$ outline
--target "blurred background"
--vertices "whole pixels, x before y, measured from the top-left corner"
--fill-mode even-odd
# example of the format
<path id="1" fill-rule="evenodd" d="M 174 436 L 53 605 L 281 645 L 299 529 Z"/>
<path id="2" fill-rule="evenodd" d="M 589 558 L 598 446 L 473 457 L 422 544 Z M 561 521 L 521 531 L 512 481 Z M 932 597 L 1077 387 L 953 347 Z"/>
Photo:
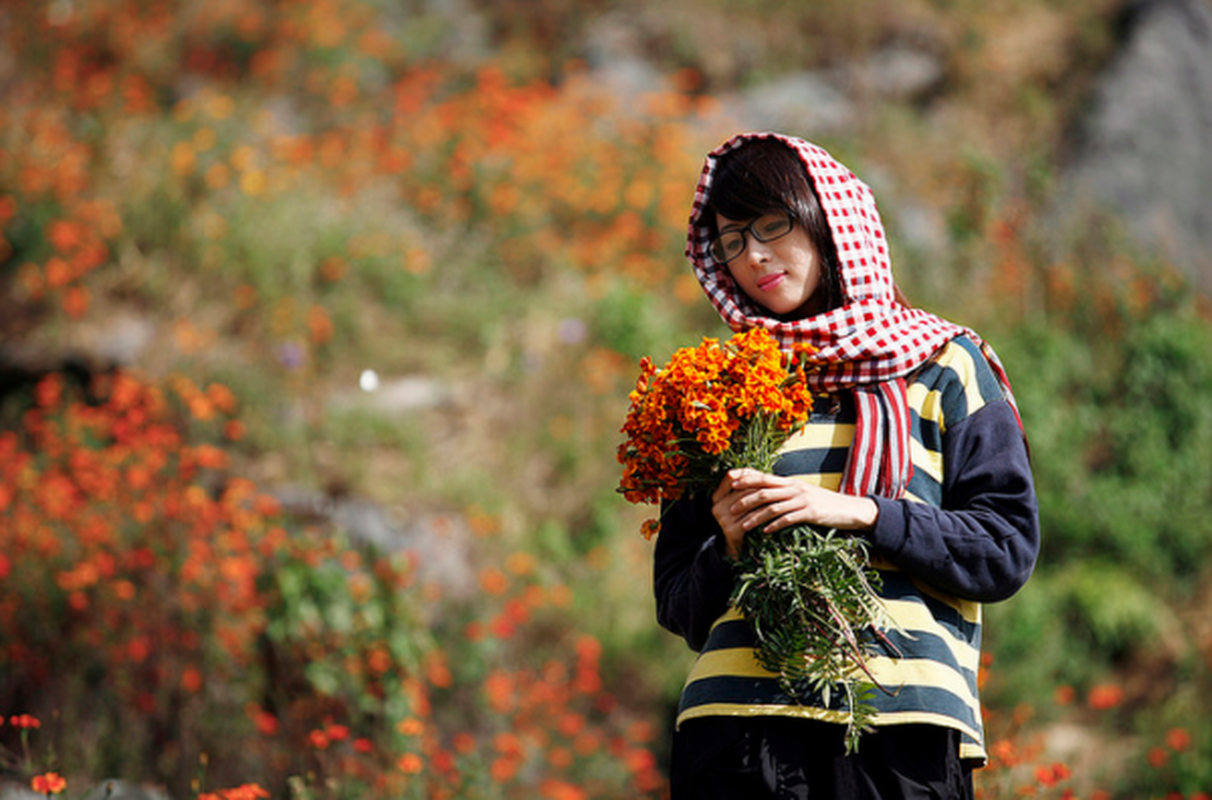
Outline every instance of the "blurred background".
<path id="1" fill-rule="evenodd" d="M 650 591 L 651 547 L 638 533 L 649 512 L 621 501 L 614 452 L 638 361 L 723 332 L 682 256 L 686 218 L 704 152 L 739 129 L 776 129 L 821 143 L 874 188 L 889 232 L 898 281 L 914 303 L 981 331 L 1000 352 L 1014 383 L 1030 439 L 1042 509 L 1044 548 L 1036 576 L 1015 599 L 987 608 L 984 683 L 991 764 L 978 775 L 980 797 L 1206 798 L 1212 790 L 1212 597 L 1205 586 L 1212 543 L 1212 157 L 1212 4 L 1206 0 L 841 1 L 681 0 L 16 0 L 0 8 L 0 773 L 12 792 L 50 770 L 67 777 L 67 795 L 105 790 L 125 796 L 581 798 L 662 797 L 671 710 L 694 653 L 655 625 Z"/>

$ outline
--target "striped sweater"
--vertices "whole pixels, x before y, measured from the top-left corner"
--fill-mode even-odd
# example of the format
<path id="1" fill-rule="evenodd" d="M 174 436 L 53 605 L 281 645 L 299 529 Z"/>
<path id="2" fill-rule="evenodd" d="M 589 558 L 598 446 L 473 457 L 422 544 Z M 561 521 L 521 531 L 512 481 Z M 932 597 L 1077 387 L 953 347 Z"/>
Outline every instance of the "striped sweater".
<path id="1" fill-rule="evenodd" d="M 865 534 L 882 581 L 881 594 L 899 630 L 888 633 L 900 652 L 873 659 L 873 674 L 892 694 L 875 693 L 876 726 L 920 722 L 956 728 L 962 733 L 962 757 L 982 762 L 985 758 L 977 677 L 980 659 L 981 603 L 1002 600 L 1017 591 L 1031 574 L 1038 550 L 1038 515 L 1027 452 L 1015 415 L 978 347 L 964 336 L 951 341 L 907 380 L 912 429 L 912 475 L 904 499 L 873 498 L 879 507 L 879 522 Z M 677 722 L 709 715 L 781 715 L 844 722 L 839 692 L 833 692 L 833 708 L 811 697 L 798 703 L 780 692 L 776 677 L 755 663 L 753 630 L 728 604 L 735 576 L 707 498 L 687 498 L 666 508 L 655 554 L 654 584 L 659 622 L 700 652 L 684 687 Z M 854 430 L 854 407 L 847 393 L 818 398 L 808 425 L 787 443 L 775 472 L 837 490 Z"/>

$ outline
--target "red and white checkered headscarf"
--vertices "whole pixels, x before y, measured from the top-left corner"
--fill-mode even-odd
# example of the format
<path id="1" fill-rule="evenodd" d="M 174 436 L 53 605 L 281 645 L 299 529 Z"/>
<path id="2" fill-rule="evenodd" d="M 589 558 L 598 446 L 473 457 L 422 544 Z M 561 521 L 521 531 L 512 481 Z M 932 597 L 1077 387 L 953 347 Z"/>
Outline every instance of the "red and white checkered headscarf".
<path id="1" fill-rule="evenodd" d="M 775 335 L 785 349 L 797 343 L 811 344 L 817 352 L 808 359 L 818 367 L 809 377 L 812 389 L 821 392 L 854 391 L 858 423 L 841 491 L 860 496 L 872 494 L 895 498 L 903 495 L 912 470 L 910 458 L 910 425 L 905 378 L 950 340 L 965 333 L 981 346 L 1012 405 L 1013 399 L 1006 374 L 995 354 L 975 332 L 919 309 L 902 306 L 896 299 L 890 256 L 882 224 L 871 189 L 821 147 L 803 140 L 774 133 L 739 134 L 708 154 L 695 195 L 689 226 L 686 254 L 712 304 L 734 332 L 761 326 Z M 707 205 L 719 157 L 753 139 L 775 139 L 789 146 L 801 159 L 817 193 L 836 245 L 844 300 L 841 306 L 817 315 L 786 321 L 771 316 L 736 285 L 725 265 L 719 264 L 708 254 L 711 234 Z"/>

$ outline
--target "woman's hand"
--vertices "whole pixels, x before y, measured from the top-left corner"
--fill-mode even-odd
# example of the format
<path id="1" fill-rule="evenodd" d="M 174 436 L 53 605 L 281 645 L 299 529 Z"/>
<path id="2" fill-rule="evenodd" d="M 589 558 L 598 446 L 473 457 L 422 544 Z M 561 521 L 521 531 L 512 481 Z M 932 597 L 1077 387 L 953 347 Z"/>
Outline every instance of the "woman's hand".
<path id="1" fill-rule="evenodd" d="M 712 511 L 724 534 L 728 553 L 735 558 L 739 553 L 745 536 L 750 530 L 757 529 L 772 532 L 800 523 L 807 523 L 843 530 L 871 529 L 878 517 L 878 506 L 869 498 L 846 495 L 794 479 L 760 472 L 753 469 L 738 469 L 727 472 L 714 492 Z"/>

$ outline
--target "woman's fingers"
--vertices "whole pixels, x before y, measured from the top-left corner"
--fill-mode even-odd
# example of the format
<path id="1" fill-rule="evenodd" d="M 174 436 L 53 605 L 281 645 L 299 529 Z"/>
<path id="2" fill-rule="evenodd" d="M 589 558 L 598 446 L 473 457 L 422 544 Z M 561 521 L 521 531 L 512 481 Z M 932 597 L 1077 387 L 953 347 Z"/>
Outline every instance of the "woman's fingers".
<path id="1" fill-rule="evenodd" d="M 749 530 L 760 527 L 772 532 L 795 524 L 806 523 L 841 529 L 863 529 L 873 527 L 878 517 L 878 507 L 872 499 L 847 495 L 792 478 L 773 475 L 750 469 L 729 471 L 726 477 L 734 501 L 730 512 L 739 518 L 744 529 Z"/>
<path id="2" fill-rule="evenodd" d="M 774 532 L 796 524 L 806 523 L 841 529 L 863 529 L 872 527 L 878 518 L 878 506 L 868 498 L 849 496 L 794 479 L 764 473 L 750 468 L 728 471 L 714 492 L 712 512 L 724 533 L 729 552 L 735 555 L 739 550 L 746 534 L 754 530 Z"/>

